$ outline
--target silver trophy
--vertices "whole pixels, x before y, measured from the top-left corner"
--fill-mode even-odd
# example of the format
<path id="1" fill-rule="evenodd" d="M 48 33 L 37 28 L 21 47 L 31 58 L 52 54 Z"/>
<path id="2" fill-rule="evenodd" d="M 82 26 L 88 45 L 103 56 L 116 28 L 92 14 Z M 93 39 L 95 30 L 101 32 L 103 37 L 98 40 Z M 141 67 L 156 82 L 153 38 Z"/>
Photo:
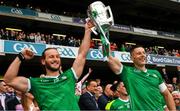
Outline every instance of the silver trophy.
<path id="1" fill-rule="evenodd" d="M 111 25 L 114 25 L 114 21 L 112 13 L 110 6 L 106 6 L 100 1 L 96 1 L 89 5 L 87 12 L 89 18 L 94 22 L 95 26 L 96 27 L 92 27 L 91 29 L 94 33 L 95 34 L 97 35 L 99 32 L 103 46 L 103 53 L 104 57 L 105 57 L 109 56 L 110 52 L 110 48 L 109 35 L 109 31 L 111 27 Z"/>

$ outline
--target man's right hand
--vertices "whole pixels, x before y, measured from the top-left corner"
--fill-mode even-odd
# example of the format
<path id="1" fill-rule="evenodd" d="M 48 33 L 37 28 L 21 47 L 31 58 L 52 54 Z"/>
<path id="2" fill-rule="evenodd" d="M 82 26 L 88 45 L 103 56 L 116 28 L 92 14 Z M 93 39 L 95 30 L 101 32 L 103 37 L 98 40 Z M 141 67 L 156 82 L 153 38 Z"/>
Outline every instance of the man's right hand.
<path id="1" fill-rule="evenodd" d="M 31 50 L 27 48 L 26 48 L 21 51 L 21 52 L 25 58 L 25 60 L 29 60 L 33 58 L 34 56 L 34 52 Z"/>
<path id="2" fill-rule="evenodd" d="M 86 32 L 87 30 L 91 32 L 91 28 L 95 26 L 94 25 L 93 21 L 92 21 L 88 19 L 86 22 L 85 27 Z"/>

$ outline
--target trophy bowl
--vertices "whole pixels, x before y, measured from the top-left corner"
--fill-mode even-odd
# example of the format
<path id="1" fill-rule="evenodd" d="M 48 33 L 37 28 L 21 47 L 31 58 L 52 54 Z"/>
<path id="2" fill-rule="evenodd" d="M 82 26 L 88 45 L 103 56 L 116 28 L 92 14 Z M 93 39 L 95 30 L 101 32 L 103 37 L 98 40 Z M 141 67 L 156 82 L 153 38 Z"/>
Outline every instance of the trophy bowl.
<path id="1" fill-rule="evenodd" d="M 98 1 L 91 3 L 88 8 L 87 13 L 88 17 L 94 22 L 96 29 L 100 28 L 97 26 L 99 26 L 104 29 L 106 30 L 110 30 L 108 29 L 112 26 L 110 25 L 114 25 L 114 21 L 112 13 L 110 6 L 108 6 L 106 7 L 101 1 Z"/>

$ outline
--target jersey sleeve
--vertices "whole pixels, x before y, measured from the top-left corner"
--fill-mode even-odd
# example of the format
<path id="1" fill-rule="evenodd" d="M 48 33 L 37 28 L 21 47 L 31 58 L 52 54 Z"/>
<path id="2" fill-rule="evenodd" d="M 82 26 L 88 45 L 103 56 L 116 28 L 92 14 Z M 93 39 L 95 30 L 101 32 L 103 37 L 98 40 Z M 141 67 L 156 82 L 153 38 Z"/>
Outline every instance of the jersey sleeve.
<path id="1" fill-rule="evenodd" d="M 108 105 L 105 106 L 105 110 L 108 110 L 109 111 L 111 108 L 112 103 L 116 100 L 114 100 L 112 101 L 106 104 Z"/>
<path id="2" fill-rule="evenodd" d="M 71 69 L 73 73 L 75 79 L 78 80 L 77 74 L 76 73 L 73 68 L 73 66 Z"/>
<path id="3" fill-rule="evenodd" d="M 75 72 L 73 68 L 71 68 L 67 70 L 62 74 L 65 75 L 69 78 L 71 78 L 75 80 L 76 82 L 78 79 L 78 77 L 77 77 Z"/>
<path id="4" fill-rule="evenodd" d="M 29 78 L 27 79 L 28 81 L 28 88 L 26 92 L 29 92 L 31 89 L 31 83 Z"/>
<path id="5" fill-rule="evenodd" d="M 158 73 L 160 72 L 156 70 L 156 73 L 159 78 L 159 88 L 160 92 L 164 92 L 167 88 L 167 86 L 166 86 L 162 77 L 160 73 Z"/>
<path id="6" fill-rule="evenodd" d="M 127 79 L 128 70 L 129 66 L 122 65 L 122 69 L 120 70 L 122 70 L 120 75 L 119 76 L 121 80 L 123 80 L 124 83 Z"/>
<path id="7" fill-rule="evenodd" d="M 121 65 L 119 72 L 116 73 L 116 75 L 120 75 L 122 73 L 123 69 L 123 67 L 125 66 Z"/>

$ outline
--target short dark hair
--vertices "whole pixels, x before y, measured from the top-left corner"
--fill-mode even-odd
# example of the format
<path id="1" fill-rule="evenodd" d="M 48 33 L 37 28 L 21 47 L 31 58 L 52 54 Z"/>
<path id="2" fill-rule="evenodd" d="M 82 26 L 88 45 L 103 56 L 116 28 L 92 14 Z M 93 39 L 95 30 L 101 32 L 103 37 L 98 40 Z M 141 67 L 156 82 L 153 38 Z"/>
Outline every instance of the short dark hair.
<path id="1" fill-rule="evenodd" d="M 130 49 L 130 53 L 132 56 L 132 52 L 137 48 L 142 47 L 143 49 L 143 46 L 139 45 L 135 45 L 131 47 L 133 48 Z"/>
<path id="2" fill-rule="evenodd" d="M 45 52 L 52 49 L 58 50 L 56 49 L 58 48 L 52 47 L 48 48 L 46 48 L 42 53 L 42 54 L 41 58 L 44 59 L 45 59 Z"/>
<path id="3" fill-rule="evenodd" d="M 91 79 L 87 81 L 86 86 L 86 87 L 89 86 L 92 81 L 96 82 L 96 80 L 92 79 Z"/>
<path id="4" fill-rule="evenodd" d="M 122 81 L 123 80 L 119 80 L 117 83 L 113 84 L 110 88 L 113 92 L 115 92 Z"/>

